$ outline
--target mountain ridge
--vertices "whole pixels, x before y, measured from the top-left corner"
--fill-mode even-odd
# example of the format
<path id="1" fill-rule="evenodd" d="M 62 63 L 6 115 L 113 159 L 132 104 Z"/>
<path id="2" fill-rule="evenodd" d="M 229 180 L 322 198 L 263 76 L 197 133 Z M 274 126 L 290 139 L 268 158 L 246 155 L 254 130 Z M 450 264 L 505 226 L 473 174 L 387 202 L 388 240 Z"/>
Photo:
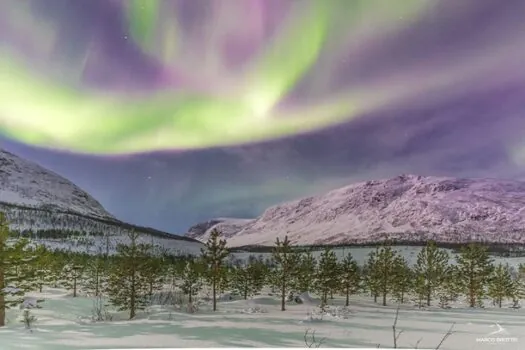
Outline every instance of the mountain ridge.
<path id="1" fill-rule="evenodd" d="M 142 234 L 141 240 L 150 242 L 156 245 L 181 254 L 185 252 L 198 253 L 203 244 L 191 238 L 172 234 L 151 228 L 123 222 L 112 215 L 94 198 L 75 184 L 59 175 L 35 163 L 26 160 L 4 150 L 0 150 L 0 210 L 5 213 L 12 231 L 41 240 L 43 244 L 56 246 L 56 242 L 50 242 L 49 237 L 74 232 L 81 238 L 75 243 L 71 237 L 67 239 L 61 237 L 62 246 L 71 248 L 71 244 L 75 245 L 77 249 L 99 250 L 102 244 L 111 244 L 111 249 L 115 248 L 118 243 L 128 243 L 127 233 L 133 230 Z"/>
<path id="2" fill-rule="evenodd" d="M 462 243 L 472 241 L 484 241 L 492 243 L 525 243 L 525 182 L 521 181 L 480 178 L 463 178 L 404 174 L 393 178 L 359 182 L 316 196 L 310 196 L 278 204 L 267 208 L 259 217 L 246 221 L 240 226 L 224 220 L 210 227 L 200 234 L 192 233 L 193 238 L 205 240 L 213 228 L 226 231 L 224 235 L 230 247 L 259 245 L 264 246 L 272 245 L 276 237 L 283 238 L 286 234 L 294 244 L 308 245 L 327 244 L 358 244 L 373 243 L 387 238 L 407 242 L 433 240 L 443 243 Z"/>

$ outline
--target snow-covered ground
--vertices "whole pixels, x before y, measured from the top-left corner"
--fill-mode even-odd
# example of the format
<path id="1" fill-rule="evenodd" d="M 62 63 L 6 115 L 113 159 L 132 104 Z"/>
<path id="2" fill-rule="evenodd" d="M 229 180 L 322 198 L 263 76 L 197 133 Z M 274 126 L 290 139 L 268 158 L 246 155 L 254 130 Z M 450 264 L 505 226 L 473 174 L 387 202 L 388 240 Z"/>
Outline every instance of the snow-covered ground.
<path id="1" fill-rule="evenodd" d="M 393 341 L 392 328 L 397 306 L 382 307 L 375 304 L 366 295 L 351 298 L 350 313 L 346 317 L 324 316 L 322 320 L 308 316 L 310 312 L 317 310 L 318 300 L 309 298 L 302 304 L 288 303 L 286 312 L 281 312 L 279 298 L 265 294 L 249 300 L 222 301 L 218 303 L 218 312 L 212 313 L 209 303 L 202 305 L 197 313 L 191 314 L 165 306 L 152 307 L 148 312 L 141 313 L 136 321 L 123 321 L 118 313 L 111 322 L 91 323 L 87 321 L 92 311 L 92 299 L 85 297 L 72 298 L 63 290 L 49 289 L 40 294 L 33 295 L 45 299 L 41 309 L 32 311 L 38 318 L 31 333 L 17 320 L 20 310 L 10 310 L 8 314 L 9 324 L 0 330 L 0 348 L 4 350 L 19 349 L 57 350 L 64 349 L 142 348 L 183 347 L 306 347 L 304 339 L 306 330 L 315 331 L 316 340 L 325 339 L 321 347 L 377 347 L 392 348 Z M 400 308 L 397 326 L 399 348 L 413 348 L 417 344 L 420 349 L 435 349 L 454 322 L 455 324 L 450 335 L 441 346 L 442 350 L 493 349 L 523 349 L 525 345 L 525 310 L 515 310 L 507 307 L 500 309 L 469 309 L 460 304 L 449 310 L 434 308 L 420 310 L 408 304 Z M 257 307 L 263 309 L 266 313 L 247 313 L 248 309 Z M 337 296 L 332 302 L 336 305 L 343 305 L 343 300 Z M 306 336 L 310 343 L 312 337 Z"/>
<path id="2" fill-rule="evenodd" d="M 382 348 L 393 348 L 393 326 L 397 306 L 393 300 L 385 307 L 375 304 L 368 295 L 351 296 L 349 312 L 346 316 L 341 307 L 344 303 L 343 297 L 337 296 L 329 301 L 337 311 L 335 316 L 325 315 L 320 319 L 318 301 L 315 297 L 305 299 L 304 304 L 288 303 L 286 312 L 280 312 L 280 299 L 265 289 L 261 295 L 248 300 L 228 300 L 224 298 L 218 304 L 218 311 L 213 314 L 209 300 L 200 304 L 197 313 L 189 314 L 185 310 L 168 305 L 154 305 L 144 312 L 140 312 L 136 320 L 126 321 L 127 312 L 119 313 L 110 309 L 113 321 L 92 323 L 90 319 L 93 312 L 94 299 L 83 296 L 74 298 L 65 290 L 48 288 L 42 293 L 33 293 L 28 296 L 43 299 L 42 308 L 31 310 L 37 319 L 32 332 L 27 331 L 19 319 L 21 311 L 17 309 L 8 310 L 8 325 L 0 330 L 0 350 L 35 349 L 41 350 L 187 347 L 306 347 L 304 339 L 306 329 L 315 330 L 316 340 L 326 338 L 321 347 L 364 347 L 375 348 L 380 344 Z M 451 305 L 452 309 L 441 309 L 436 306 L 420 310 L 411 301 L 401 306 L 397 323 L 398 347 L 403 348 L 435 349 L 452 325 L 452 332 L 440 348 L 444 350 L 489 349 L 502 349 L 515 350 L 525 348 L 525 309 L 512 309 L 508 301 L 501 309 L 493 307 L 491 302 L 487 300 L 484 309 L 470 309 L 462 301 Z M 360 265 L 373 248 L 336 249 L 339 256 L 351 252 Z M 413 263 L 420 248 L 414 247 L 397 247 L 399 251 Z M 496 262 L 506 262 L 514 266 L 525 262 L 525 258 L 495 258 Z M 236 258 L 247 258 L 248 253 L 235 253 Z M 257 308 L 266 312 L 252 313 Z M 208 290 L 198 300 L 204 300 Z"/>

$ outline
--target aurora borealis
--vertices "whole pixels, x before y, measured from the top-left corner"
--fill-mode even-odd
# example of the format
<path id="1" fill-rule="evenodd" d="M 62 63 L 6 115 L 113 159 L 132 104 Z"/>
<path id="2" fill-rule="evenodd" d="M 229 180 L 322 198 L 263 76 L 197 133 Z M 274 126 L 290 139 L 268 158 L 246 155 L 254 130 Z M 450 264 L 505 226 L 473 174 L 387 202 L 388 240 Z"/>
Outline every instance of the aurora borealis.
<path id="1" fill-rule="evenodd" d="M 14 59 L 12 51 L 19 53 L 18 45 L 8 45 L 0 62 L 0 127 L 6 135 L 26 143 L 81 152 L 108 154 L 177 149 L 191 149 L 253 142 L 315 130 L 351 119 L 359 113 L 379 106 L 394 93 L 346 87 L 330 95 L 325 92 L 335 77 L 331 65 L 345 59 L 346 50 L 352 51 L 351 45 L 340 41 L 340 31 L 363 31 L 361 42 L 371 39 L 382 30 L 399 30 L 424 9 L 426 4 L 419 0 L 405 0 L 402 6 L 385 5 L 385 1 L 344 1 L 340 0 L 310 1 L 253 0 L 243 1 L 195 1 L 204 6 L 194 20 L 204 22 L 200 28 L 184 22 L 189 1 L 132 0 L 116 2 L 93 2 L 104 6 L 99 11 L 112 9 L 120 23 L 122 45 L 135 49 L 112 58 L 116 60 L 128 60 L 127 55 L 132 55 L 159 69 L 151 78 L 152 87 L 138 96 L 124 88 L 108 90 L 98 84 L 88 84 L 90 67 L 97 72 L 101 54 L 94 39 L 75 44 L 82 53 L 61 59 L 57 70 L 79 71 L 63 80 L 31 72 L 31 57 L 24 60 Z M 41 61 L 44 52 L 52 52 L 50 66 L 70 43 L 71 37 L 60 40 L 62 27 L 55 11 L 44 18 L 34 14 L 33 31 L 48 34 L 27 39 Z M 299 102 L 287 103 L 287 98 L 310 71 L 316 71 L 315 75 L 328 77 L 322 92 L 313 94 Z M 7 6 L 6 16 L 20 8 L 23 14 L 39 2 L 17 2 Z M 367 14 L 378 27 L 365 30 L 359 18 Z M 5 20 L 8 32 L 16 32 L 18 15 Z M 61 3 L 61 9 L 75 7 L 70 1 Z M 310 78 L 308 90 L 321 81 Z M 276 18 L 275 13 L 282 17 L 270 27 L 267 22 Z M 39 40 L 49 41 L 39 51 Z M 96 6 L 81 1 L 87 8 Z M 131 69 L 126 73 L 132 76 L 136 73 Z"/>
<path id="2" fill-rule="evenodd" d="M 407 172 L 448 175 L 522 177 L 522 156 L 525 104 L 525 2 L 520 0 L 407 0 L 399 1 L 377 0 L 0 0 L 0 131 L 4 136 L 4 147 L 67 176 L 98 198 L 109 210 L 124 219 L 176 232 L 199 220 L 217 216 L 252 216 L 273 203 L 367 178 Z"/>

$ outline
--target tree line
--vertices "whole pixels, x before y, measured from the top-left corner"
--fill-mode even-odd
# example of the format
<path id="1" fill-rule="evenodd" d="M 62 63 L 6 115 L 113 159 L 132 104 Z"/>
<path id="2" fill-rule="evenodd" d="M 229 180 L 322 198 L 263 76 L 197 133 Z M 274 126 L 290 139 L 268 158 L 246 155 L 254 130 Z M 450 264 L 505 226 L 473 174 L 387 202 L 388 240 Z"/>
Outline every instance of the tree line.
<path id="1" fill-rule="evenodd" d="M 350 253 L 339 260 L 333 248 L 326 247 L 317 258 L 309 251 L 296 251 L 287 237 L 276 240 L 270 257 L 250 255 L 246 260 L 237 259 L 229 251 L 219 231 L 213 229 L 199 256 L 173 256 L 156 246 L 138 241 L 140 233 L 129 231 L 130 244 L 117 244 L 116 254 L 109 255 L 102 250 L 96 255 L 75 252 L 54 250 L 35 244 L 24 237 L 10 238 L 8 224 L 4 215 L 0 212 L 0 326 L 5 325 L 6 309 L 21 304 L 25 292 L 40 291 L 45 287 L 65 288 L 74 297 L 84 296 L 103 297 L 118 310 L 127 312 L 131 320 L 150 304 L 155 295 L 171 288 L 179 289 L 191 306 L 204 287 L 210 288 L 213 311 L 217 310 L 218 295 L 228 292 L 246 299 L 259 294 L 266 287 L 280 298 L 281 310 L 286 311 L 286 302 L 303 293 L 313 293 L 319 296 L 322 307 L 337 295 L 343 296 L 348 307 L 352 295 L 368 295 L 379 304 L 415 302 L 421 307 L 435 303 L 444 308 L 463 295 L 471 307 L 482 307 L 485 300 L 491 299 L 494 305 L 501 307 L 504 301 L 511 300 L 517 308 L 524 295 L 525 266 L 514 269 L 507 264 L 495 264 L 484 246 L 476 244 L 465 245 L 453 260 L 445 249 L 438 248 L 435 242 L 430 241 L 420 250 L 415 264 L 411 264 L 387 242 L 375 248 L 361 266 Z"/>

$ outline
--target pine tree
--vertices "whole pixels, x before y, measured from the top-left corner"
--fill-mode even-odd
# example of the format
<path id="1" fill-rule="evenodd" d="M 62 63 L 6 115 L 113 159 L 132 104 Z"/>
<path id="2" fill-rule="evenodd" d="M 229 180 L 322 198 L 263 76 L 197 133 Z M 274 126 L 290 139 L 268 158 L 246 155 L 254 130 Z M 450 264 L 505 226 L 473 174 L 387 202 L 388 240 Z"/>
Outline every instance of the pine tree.
<path id="1" fill-rule="evenodd" d="M 502 307 L 502 302 L 504 299 L 511 298 L 512 299 L 515 294 L 515 284 L 512 278 L 509 264 L 504 265 L 500 262 L 495 268 L 490 278 L 488 289 L 488 296 L 492 298 L 497 306 L 500 308 Z"/>
<path id="2" fill-rule="evenodd" d="M 200 270 L 203 270 L 198 268 L 197 263 L 193 261 L 188 261 L 185 266 L 182 272 L 181 279 L 180 287 L 183 293 L 188 296 L 188 300 L 191 305 L 193 301 L 193 297 L 197 295 L 202 288 L 202 278 Z"/>
<path id="3" fill-rule="evenodd" d="M 34 264 L 36 257 L 28 247 L 29 242 L 23 238 L 18 238 L 13 244 L 9 244 L 9 228 L 8 223 L 4 214 L 0 212 L 0 327 L 5 326 L 6 310 L 23 302 L 23 297 L 26 292 L 30 291 L 35 284 L 34 270 L 30 267 Z"/>
<path id="4" fill-rule="evenodd" d="M 217 286 L 217 290 L 219 294 L 224 294 L 231 286 L 232 271 L 230 266 L 222 265 L 219 269 Z"/>
<path id="5" fill-rule="evenodd" d="M 308 251 L 300 256 L 300 260 L 296 277 L 296 284 L 295 289 L 300 293 L 306 292 L 310 292 L 313 288 L 313 284 L 317 267 L 317 262 L 315 258 L 310 251 Z"/>
<path id="6" fill-rule="evenodd" d="M 443 282 L 449 267 L 449 255 L 443 250 L 439 249 L 434 241 L 428 241 L 426 246 L 418 253 L 416 264 L 414 268 L 415 278 L 415 286 L 414 286 L 416 294 L 425 298 L 427 306 L 431 306 L 431 301 L 436 289 L 440 287 Z"/>
<path id="7" fill-rule="evenodd" d="M 97 255 L 87 263 L 85 271 L 85 278 L 83 284 L 83 289 L 85 289 L 86 293 L 92 296 L 97 297 L 101 296 L 104 292 L 107 287 L 108 275 L 107 277 L 108 269 L 107 262 L 105 258 L 99 255 Z"/>
<path id="8" fill-rule="evenodd" d="M 387 297 L 393 290 L 396 283 L 395 276 L 396 278 L 396 260 L 399 254 L 393 250 L 391 246 L 387 244 L 383 245 L 383 246 L 376 248 L 376 253 L 370 256 L 375 260 L 371 260 L 370 271 L 370 278 L 374 286 L 382 297 L 382 305 L 386 306 Z"/>
<path id="9" fill-rule="evenodd" d="M 395 259 L 394 264 L 395 268 L 394 275 L 394 283 L 392 289 L 392 293 L 396 300 L 400 303 L 404 303 L 406 295 L 412 288 L 414 281 L 414 274 L 407 261 L 404 257 L 398 255 Z"/>
<path id="10" fill-rule="evenodd" d="M 265 275 L 264 272 L 265 268 L 263 264 L 256 260 L 251 260 L 245 265 L 241 265 L 237 266 L 232 269 L 232 287 L 234 292 L 242 296 L 245 300 L 259 293 L 263 287 Z"/>
<path id="11" fill-rule="evenodd" d="M 229 253 L 226 247 L 226 240 L 219 239 L 221 233 L 217 230 L 213 229 L 208 240 L 205 244 L 205 248 L 201 250 L 202 259 L 209 268 L 208 277 L 212 285 L 213 311 L 217 311 L 217 299 L 216 297 L 218 284 L 220 284 L 222 277 L 224 279 L 222 267 L 224 260 L 229 254 Z"/>
<path id="12" fill-rule="evenodd" d="M 50 285 L 54 288 L 59 288 L 60 279 L 62 274 L 62 269 L 66 263 L 64 255 L 57 252 L 51 252 L 52 256 L 49 267 L 49 281 Z"/>
<path id="13" fill-rule="evenodd" d="M 285 311 L 286 292 L 289 290 L 290 286 L 294 285 L 293 277 L 297 270 L 299 260 L 299 256 L 297 253 L 293 252 L 287 236 L 281 241 L 277 238 L 272 252 L 272 256 L 275 264 L 274 273 L 273 271 L 274 284 L 276 284 L 280 290 L 281 298 L 281 311 Z"/>
<path id="14" fill-rule="evenodd" d="M 118 244 L 116 248 L 116 256 L 113 260 L 109 271 L 108 288 L 108 296 L 111 303 L 117 307 L 118 311 L 129 310 L 129 319 L 133 319 L 136 315 L 137 311 L 145 309 L 148 303 L 148 298 L 149 286 L 145 277 L 149 256 L 152 247 L 148 244 L 138 243 L 139 234 L 131 230 L 128 235 L 130 241 L 130 245 Z"/>
<path id="15" fill-rule="evenodd" d="M 341 263 L 339 268 L 340 274 L 341 288 L 344 293 L 346 298 L 345 302 L 345 306 L 349 306 L 349 299 L 350 295 L 357 293 L 359 289 L 360 278 L 359 269 L 357 263 L 350 252 Z"/>
<path id="16" fill-rule="evenodd" d="M 489 255 L 486 248 L 477 244 L 469 244 L 465 247 L 462 247 L 460 253 L 456 258 L 460 278 L 459 283 L 462 287 L 463 293 L 467 296 L 470 307 L 482 306 L 482 299 L 485 293 L 485 288 L 489 281 L 493 268 L 492 260 Z"/>
<path id="17" fill-rule="evenodd" d="M 155 291 L 161 289 L 164 282 L 164 261 L 162 256 L 155 255 L 157 256 L 151 256 L 146 260 L 144 268 L 144 275 L 146 282 L 148 285 L 148 295 L 151 299 Z"/>
<path id="18" fill-rule="evenodd" d="M 337 256 L 336 256 L 334 251 L 330 248 L 326 248 L 321 254 L 319 258 L 319 262 L 315 276 L 316 288 L 319 293 L 321 297 L 321 304 L 326 305 L 327 303 L 328 295 L 339 287 L 339 276 Z"/>
<path id="19" fill-rule="evenodd" d="M 36 289 L 41 293 L 44 285 L 50 285 L 52 281 L 52 272 L 51 267 L 53 256 L 51 252 L 43 245 L 38 245 L 34 250 L 34 254 L 36 258 L 34 261 L 34 265 L 33 269 L 35 278 Z"/>
<path id="20" fill-rule="evenodd" d="M 377 259 L 378 249 L 369 253 L 368 258 L 365 263 L 362 270 L 362 279 L 371 296 L 374 298 L 374 302 L 376 303 L 380 293 L 380 281 L 378 271 L 376 268 L 377 263 Z"/>
<path id="21" fill-rule="evenodd" d="M 456 265 L 452 265 L 447 268 L 446 273 L 442 281 L 436 288 L 435 293 L 438 299 L 439 306 L 442 308 L 449 308 L 450 302 L 456 301 L 463 289 L 462 285 L 458 282 L 460 279 L 460 273 L 459 269 Z"/>
<path id="22" fill-rule="evenodd" d="M 65 289 L 73 291 L 72 297 L 78 297 L 78 288 L 80 285 L 84 269 L 84 265 L 80 263 L 79 259 L 74 257 L 70 257 L 70 261 L 63 267 L 61 275 L 62 284 Z"/>

